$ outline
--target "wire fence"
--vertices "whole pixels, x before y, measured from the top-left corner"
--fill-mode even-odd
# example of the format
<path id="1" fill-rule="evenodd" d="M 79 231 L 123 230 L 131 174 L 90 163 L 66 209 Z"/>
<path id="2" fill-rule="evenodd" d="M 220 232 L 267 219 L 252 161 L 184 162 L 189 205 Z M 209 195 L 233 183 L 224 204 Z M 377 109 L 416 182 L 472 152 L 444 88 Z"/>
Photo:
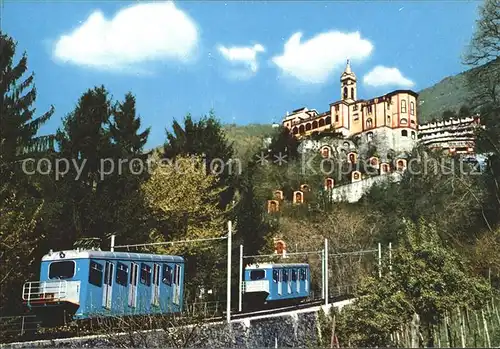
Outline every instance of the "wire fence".
<path id="1" fill-rule="evenodd" d="M 20 316 L 8 316 L 0 317 L 0 342 L 4 342 L 13 339 L 35 334 L 39 328 L 41 323 L 35 315 L 24 315 Z"/>

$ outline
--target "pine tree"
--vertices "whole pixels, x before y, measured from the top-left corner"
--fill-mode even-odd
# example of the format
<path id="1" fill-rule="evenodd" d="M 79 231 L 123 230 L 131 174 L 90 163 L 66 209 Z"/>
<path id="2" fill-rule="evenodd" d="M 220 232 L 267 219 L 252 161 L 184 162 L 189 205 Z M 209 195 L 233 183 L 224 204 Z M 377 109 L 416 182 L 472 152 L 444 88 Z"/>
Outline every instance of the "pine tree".
<path id="1" fill-rule="evenodd" d="M 140 117 L 136 116 L 136 98 L 130 93 L 126 93 L 124 102 L 116 104 L 113 113 L 115 122 L 110 125 L 110 131 L 115 144 L 116 144 L 121 151 L 121 155 L 137 155 L 142 153 L 143 148 L 147 141 L 150 132 L 150 128 L 148 128 L 144 131 L 139 133 L 141 125 Z"/>
<path id="2" fill-rule="evenodd" d="M 192 117 L 189 113 L 184 120 L 184 128 L 175 120 L 172 126 L 174 132 L 166 131 L 167 139 L 164 145 L 164 152 L 163 157 L 167 159 L 174 160 L 178 155 L 198 156 L 202 156 L 206 165 L 207 173 L 219 173 L 218 187 L 228 187 L 221 195 L 220 204 L 224 209 L 231 201 L 234 194 L 234 185 L 237 173 L 239 169 L 237 162 L 231 163 L 234 152 L 232 145 L 228 143 L 227 139 L 221 124 L 217 119 L 213 111 L 210 111 L 209 115 L 202 118 L 198 122 L 193 121 Z"/>
<path id="3" fill-rule="evenodd" d="M 0 242 L 0 314 L 20 314 L 19 290 L 23 282 L 32 276 L 32 272 L 37 270 L 38 252 L 37 248 L 40 240 L 44 238 L 43 232 L 39 230 L 42 218 L 41 211 L 45 202 L 39 198 L 43 195 L 38 182 L 41 178 L 35 175 L 29 176 L 22 172 L 21 161 L 29 157 L 38 158 L 51 147 L 52 136 L 37 136 L 40 127 L 49 120 L 54 111 L 53 107 L 39 118 L 34 117 L 35 111 L 33 107 L 37 94 L 33 86 L 34 74 L 23 77 L 27 70 L 27 56 L 25 52 L 18 63 L 14 64 L 16 45 L 13 39 L 0 31 Z"/>
<path id="4" fill-rule="evenodd" d="M 17 184 L 18 188 L 26 185 L 25 176 L 16 176 L 21 170 L 19 160 L 35 155 L 51 148 L 53 137 L 49 136 L 37 136 L 40 127 L 49 120 L 54 111 L 53 107 L 47 112 L 38 118 L 34 118 L 35 111 L 33 107 L 37 94 L 34 85 L 34 72 L 22 79 L 27 70 L 27 56 L 25 52 L 15 66 L 13 61 L 16 49 L 16 44 L 13 39 L 0 31 L 0 151 L 0 181 L 3 187 L 7 184 Z"/>
<path id="5" fill-rule="evenodd" d="M 132 241 L 136 242 L 147 238 L 144 230 L 148 213 L 145 207 L 142 195 L 139 189 L 141 185 L 149 176 L 146 165 L 147 155 L 143 151 L 144 146 L 147 142 L 150 131 L 150 127 L 141 132 L 141 120 L 136 111 L 136 99 L 131 93 L 127 93 L 123 102 L 116 103 L 113 109 L 113 121 L 110 125 L 110 131 L 113 144 L 115 150 L 113 159 L 114 167 L 113 171 L 107 175 L 104 183 L 107 197 L 111 200 L 115 208 L 110 213 L 113 224 L 112 230 L 122 242 Z"/>
<path id="6" fill-rule="evenodd" d="M 102 238 L 109 230 L 110 220 L 109 213 L 113 208 L 113 201 L 106 196 L 104 181 L 101 171 L 102 159 L 113 158 L 113 149 L 111 141 L 111 135 L 108 128 L 111 115 L 111 103 L 108 93 L 105 88 L 101 86 L 87 91 L 81 96 L 74 111 L 68 114 L 63 121 L 63 128 L 57 131 L 56 137 L 60 152 L 60 157 L 77 163 L 81 171 L 77 171 L 74 165 L 70 166 L 70 170 L 57 185 L 58 197 L 54 199 L 57 206 L 54 219 L 61 225 L 59 229 L 64 236 L 64 244 L 73 243 L 78 237 L 86 236 Z"/>

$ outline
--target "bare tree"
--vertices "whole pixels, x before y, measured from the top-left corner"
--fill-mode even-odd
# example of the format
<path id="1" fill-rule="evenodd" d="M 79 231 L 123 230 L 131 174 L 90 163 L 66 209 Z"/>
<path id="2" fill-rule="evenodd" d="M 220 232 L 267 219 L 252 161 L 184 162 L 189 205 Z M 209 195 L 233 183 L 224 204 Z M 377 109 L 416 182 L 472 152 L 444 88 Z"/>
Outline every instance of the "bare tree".
<path id="1" fill-rule="evenodd" d="M 485 0 L 484 4 L 479 8 L 480 18 L 477 22 L 476 30 L 470 44 L 467 49 L 464 59 L 464 63 L 476 69 L 468 75 L 468 83 L 470 91 L 474 94 L 471 99 L 471 107 L 479 107 L 488 103 L 495 105 L 498 103 L 500 91 L 500 0 Z"/>
<path id="2" fill-rule="evenodd" d="M 484 4 L 480 8 L 480 18 L 477 22 L 477 27 L 468 49 L 468 51 L 465 57 L 465 64 L 473 66 L 478 66 L 497 59 L 500 55 L 500 1 L 496 0 L 485 0 Z"/>
<path id="3" fill-rule="evenodd" d="M 329 244 L 330 285 L 332 292 L 340 289 L 341 293 L 358 282 L 362 276 L 374 269 L 375 265 L 375 253 L 358 253 L 364 251 L 372 249 L 376 246 L 375 239 L 377 229 L 382 222 L 371 212 L 360 213 L 360 211 L 347 205 L 337 204 L 333 211 L 322 211 L 318 216 L 305 220 L 282 218 L 280 226 L 279 234 L 293 250 L 297 246 L 297 251 L 319 251 L 323 248 L 324 238 L 328 238 Z M 321 276 L 321 255 L 310 255 L 308 256 L 291 257 L 291 261 L 306 262 L 310 264 L 312 281 L 316 289 L 320 288 Z"/>

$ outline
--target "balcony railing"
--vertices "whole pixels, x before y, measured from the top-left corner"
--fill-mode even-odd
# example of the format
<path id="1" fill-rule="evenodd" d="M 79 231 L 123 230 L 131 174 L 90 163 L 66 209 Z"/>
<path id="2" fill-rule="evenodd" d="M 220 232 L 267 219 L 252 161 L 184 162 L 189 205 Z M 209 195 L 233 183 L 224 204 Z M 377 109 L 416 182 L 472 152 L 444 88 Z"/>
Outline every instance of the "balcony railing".
<path id="1" fill-rule="evenodd" d="M 56 302 L 66 298 L 68 286 L 67 288 L 67 280 L 55 280 L 53 281 L 38 281 L 26 282 L 23 286 L 22 298 L 26 303 L 35 302 Z"/>

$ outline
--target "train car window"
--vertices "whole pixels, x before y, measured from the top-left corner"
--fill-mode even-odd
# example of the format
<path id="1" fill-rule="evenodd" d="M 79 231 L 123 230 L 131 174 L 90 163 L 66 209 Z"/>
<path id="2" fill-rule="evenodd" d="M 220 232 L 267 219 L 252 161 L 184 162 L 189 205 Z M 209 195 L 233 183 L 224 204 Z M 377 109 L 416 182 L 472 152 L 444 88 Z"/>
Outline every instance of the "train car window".
<path id="1" fill-rule="evenodd" d="M 89 283 L 93 285 L 98 287 L 102 287 L 103 271 L 103 266 L 96 262 L 92 261 L 90 262 L 89 277 Z"/>
<path id="2" fill-rule="evenodd" d="M 301 268 L 300 270 L 300 274 L 299 277 L 300 275 L 300 280 L 303 281 L 305 280 L 305 269 Z"/>
<path id="3" fill-rule="evenodd" d="M 166 264 L 164 264 L 163 267 L 163 275 L 162 282 L 170 286 L 172 283 L 172 267 Z"/>
<path id="4" fill-rule="evenodd" d="M 144 263 L 141 263 L 141 268 L 140 281 L 141 283 L 147 285 L 145 286 L 150 286 L 151 284 L 151 267 L 148 265 Z"/>
<path id="5" fill-rule="evenodd" d="M 288 270 L 284 269 L 286 270 L 283 270 L 283 280 L 284 282 L 288 282 Z"/>
<path id="6" fill-rule="evenodd" d="M 250 279 L 253 280 L 260 280 L 265 278 L 265 271 L 263 270 L 252 270 L 250 273 Z"/>
<path id="7" fill-rule="evenodd" d="M 71 278 L 74 276 L 75 270 L 75 262 L 73 261 L 60 261 L 56 262 L 52 262 L 49 267 L 49 279 L 66 279 Z"/>
<path id="8" fill-rule="evenodd" d="M 273 278 L 274 282 L 278 282 L 278 276 L 279 274 L 278 270 L 273 270 Z"/>
<path id="9" fill-rule="evenodd" d="M 128 266 L 125 264 L 118 262 L 117 267 L 116 279 L 116 283 L 125 287 L 129 286 L 128 285 Z"/>
<path id="10" fill-rule="evenodd" d="M 296 269 L 292 269 L 292 281 L 296 281 L 297 279 L 297 271 Z"/>

